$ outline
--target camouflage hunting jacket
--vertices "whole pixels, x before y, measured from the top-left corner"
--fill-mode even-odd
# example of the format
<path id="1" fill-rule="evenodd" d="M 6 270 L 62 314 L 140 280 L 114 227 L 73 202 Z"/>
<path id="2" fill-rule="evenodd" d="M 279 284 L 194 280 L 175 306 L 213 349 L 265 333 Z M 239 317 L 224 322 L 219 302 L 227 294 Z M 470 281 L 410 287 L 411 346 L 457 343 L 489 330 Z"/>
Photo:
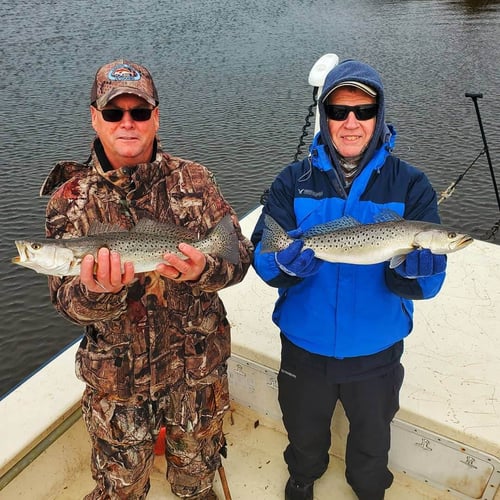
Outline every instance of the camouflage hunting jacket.
<path id="1" fill-rule="evenodd" d="M 85 334 L 77 354 L 76 371 L 79 378 L 99 392 L 117 400 L 137 399 L 138 404 L 145 398 L 157 399 L 165 394 L 168 387 L 183 380 L 189 384 L 210 383 L 210 375 L 230 356 L 230 329 L 225 310 L 217 291 L 241 281 L 249 267 L 253 253 L 252 244 L 243 236 L 235 213 L 223 197 L 211 173 L 201 164 L 172 156 L 162 151 L 158 141 L 154 162 L 105 171 L 96 151 L 96 140 L 88 163 L 62 162 L 56 165 L 42 185 L 41 195 L 51 195 L 46 211 L 46 235 L 53 238 L 79 237 L 87 234 L 92 221 L 96 220 L 129 229 L 145 217 L 184 226 L 204 237 L 227 213 L 231 214 L 239 242 L 240 262 L 237 266 L 219 258 L 208 255 L 206 268 L 197 282 L 177 282 L 165 278 L 154 272 L 136 274 L 136 280 L 117 294 L 90 292 L 81 284 L 79 277 L 49 277 L 50 297 L 57 311 L 69 320 L 85 327 Z"/>

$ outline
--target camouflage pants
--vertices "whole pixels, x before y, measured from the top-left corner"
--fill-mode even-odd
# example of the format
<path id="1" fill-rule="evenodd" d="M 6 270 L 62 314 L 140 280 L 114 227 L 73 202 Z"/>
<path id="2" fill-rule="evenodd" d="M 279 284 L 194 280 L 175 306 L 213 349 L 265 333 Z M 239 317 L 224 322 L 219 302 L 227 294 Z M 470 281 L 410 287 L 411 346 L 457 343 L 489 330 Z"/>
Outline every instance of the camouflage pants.
<path id="1" fill-rule="evenodd" d="M 212 376 L 212 380 L 195 386 L 188 385 L 184 382 L 172 387 L 168 395 L 158 400 L 128 401 L 116 401 L 99 394 L 87 386 L 82 399 L 83 416 L 92 442 L 92 475 L 97 484 L 94 490 L 84 500 L 139 500 L 145 498 L 150 487 L 149 476 L 154 460 L 153 447 L 161 427 L 166 426 L 166 443 L 167 477 L 173 493 L 181 498 L 200 499 L 210 492 L 215 473 L 220 465 L 220 450 L 225 444 L 222 427 L 224 414 L 229 409 L 229 398 L 226 370 L 217 376 Z"/>

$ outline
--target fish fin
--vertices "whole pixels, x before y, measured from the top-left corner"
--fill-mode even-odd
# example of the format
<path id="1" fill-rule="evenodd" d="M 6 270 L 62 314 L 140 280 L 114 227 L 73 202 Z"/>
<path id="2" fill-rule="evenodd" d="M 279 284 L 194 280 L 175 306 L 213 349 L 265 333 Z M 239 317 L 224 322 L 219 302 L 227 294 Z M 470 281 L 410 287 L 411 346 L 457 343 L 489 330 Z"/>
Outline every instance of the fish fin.
<path id="1" fill-rule="evenodd" d="M 402 264 L 405 260 L 406 258 L 406 254 L 402 254 L 404 255 L 398 255 L 391 258 L 389 266 L 390 269 L 393 269 L 397 267 Z"/>
<path id="2" fill-rule="evenodd" d="M 141 218 L 131 230 L 131 232 L 161 236 L 167 234 L 171 235 L 179 239 L 180 241 L 189 242 L 197 241 L 199 239 L 193 231 L 187 228 L 168 222 L 158 222 L 158 221 L 146 218 Z"/>
<path id="3" fill-rule="evenodd" d="M 93 221 L 90 226 L 88 231 L 87 236 L 94 236 L 111 233 L 128 232 L 128 230 L 121 227 L 115 224 L 109 223 L 105 223 L 98 221 Z"/>
<path id="4" fill-rule="evenodd" d="M 287 247 L 294 239 L 290 237 L 284 229 L 270 216 L 266 214 L 264 217 L 264 228 L 261 241 L 261 253 L 267 253 L 279 251 Z"/>
<path id="5" fill-rule="evenodd" d="M 398 213 L 393 210 L 389 209 L 386 208 L 374 216 L 374 221 L 377 223 L 389 222 L 394 221 L 401 221 L 405 219 L 398 214 Z"/>
<path id="6" fill-rule="evenodd" d="M 210 233 L 207 239 L 212 239 L 215 241 L 220 241 L 221 245 L 214 254 L 222 258 L 235 265 L 240 264 L 239 242 L 232 220 L 231 214 L 224 216 Z"/>
<path id="7" fill-rule="evenodd" d="M 302 237 L 312 237 L 344 229 L 361 225 L 361 223 L 352 216 L 343 216 L 341 218 L 324 223 L 316 225 L 308 229 L 303 233 Z"/>

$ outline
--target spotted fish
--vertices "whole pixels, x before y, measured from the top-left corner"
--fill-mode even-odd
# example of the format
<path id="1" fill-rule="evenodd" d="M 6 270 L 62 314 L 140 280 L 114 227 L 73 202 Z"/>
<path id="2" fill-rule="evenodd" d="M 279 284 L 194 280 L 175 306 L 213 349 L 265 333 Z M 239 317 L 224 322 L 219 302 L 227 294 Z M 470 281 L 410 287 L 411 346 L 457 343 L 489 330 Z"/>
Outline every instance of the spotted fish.
<path id="1" fill-rule="evenodd" d="M 301 234 L 300 239 L 304 241 L 304 249 L 309 248 L 313 250 L 317 258 L 330 262 L 366 265 L 389 261 L 392 269 L 404 261 L 406 254 L 416 249 L 428 249 L 435 254 L 445 254 L 457 251 L 469 245 L 473 240 L 469 235 L 457 232 L 441 225 L 427 222 L 406 220 L 393 211 L 385 210 L 376 217 L 375 223 L 363 224 L 348 215 L 339 219 L 312 227 Z M 260 247 L 262 252 L 275 252 L 285 248 L 294 240 L 270 215 L 265 215 L 264 222 L 265 226 Z"/>
<path id="2" fill-rule="evenodd" d="M 223 258 L 234 264 L 239 263 L 239 244 L 230 215 L 226 215 L 210 233 L 206 238 L 202 239 L 186 228 L 166 223 L 160 223 L 147 219 L 142 219 L 130 230 L 124 230 L 118 227 L 100 223 L 93 224 L 87 236 L 67 239 L 42 239 L 34 241 L 19 240 L 15 241 L 19 255 L 12 259 L 13 263 L 32 269 L 39 273 L 57 276 L 79 275 L 81 259 L 88 254 L 96 256 L 99 248 L 106 247 L 121 254 L 122 262 L 133 262 L 135 272 L 153 271 L 159 262 L 163 262 L 163 255 L 168 252 L 186 258 L 178 249 L 178 244 L 184 241 L 202 252 Z"/>

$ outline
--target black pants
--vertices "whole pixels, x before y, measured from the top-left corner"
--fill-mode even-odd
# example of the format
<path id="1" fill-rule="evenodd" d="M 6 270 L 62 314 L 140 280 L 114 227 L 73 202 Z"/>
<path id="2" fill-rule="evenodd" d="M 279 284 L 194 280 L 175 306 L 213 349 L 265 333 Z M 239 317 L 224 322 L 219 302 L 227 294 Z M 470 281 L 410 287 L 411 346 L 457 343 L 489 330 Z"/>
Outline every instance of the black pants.
<path id="1" fill-rule="evenodd" d="M 331 366 L 340 360 L 309 353 L 297 347 L 283 338 L 281 368 L 278 375 L 279 399 L 285 427 L 288 433 L 289 444 L 283 454 L 291 476 L 301 483 L 311 483 L 320 477 L 328 467 L 329 459 L 328 453 L 331 443 L 331 421 L 337 401 L 341 400 L 350 424 L 345 458 L 346 466 L 346 479 L 361 500 L 375 500 L 383 498 L 385 490 L 392 484 L 393 476 L 387 467 L 390 444 L 390 424 L 399 407 L 399 392 L 405 371 L 398 360 L 386 371 L 375 370 L 373 376 L 352 381 L 335 382 Z"/>

